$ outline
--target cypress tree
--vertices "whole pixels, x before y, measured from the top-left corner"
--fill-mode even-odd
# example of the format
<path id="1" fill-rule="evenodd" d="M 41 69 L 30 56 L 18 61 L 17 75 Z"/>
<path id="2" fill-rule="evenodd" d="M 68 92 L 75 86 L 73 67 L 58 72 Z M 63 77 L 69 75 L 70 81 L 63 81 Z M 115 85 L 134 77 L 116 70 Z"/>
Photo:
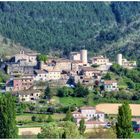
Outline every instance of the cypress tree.
<path id="1" fill-rule="evenodd" d="M 70 107 L 66 113 L 66 118 L 65 116 L 64 121 L 70 121 L 74 122 L 74 119 L 71 112 Z"/>
<path id="2" fill-rule="evenodd" d="M 83 119 L 81 119 L 80 122 L 79 130 L 81 135 L 83 135 L 85 131 L 86 127 L 85 124 L 85 120 Z"/>
<path id="3" fill-rule="evenodd" d="M 49 84 L 45 90 L 45 98 L 48 98 L 49 101 L 52 97 L 51 90 L 49 86 Z"/>
<path id="4" fill-rule="evenodd" d="M 15 103 L 13 97 L 12 98 L 11 94 L 7 93 L 2 95 L 1 94 L 0 101 L 0 138 L 17 138 L 18 136 L 18 128 L 16 126 L 16 116 Z"/>
<path id="5" fill-rule="evenodd" d="M 131 118 L 132 118 L 131 114 L 131 110 L 129 105 L 126 101 L 125 104 L 124 102 L 120 108 L 119 106 L 118 115 L 116 126 L 116 130 L 117 138 L 130 138 L 134 137 L 132 135 L 133 130 L 132 126 L 132 122 Z"/>
<path id="6" fill-rule="evenodd" d="M 51 115 L 49 115 L 47 119 L 47 122 L 53 122 L 54 121 Z"/>

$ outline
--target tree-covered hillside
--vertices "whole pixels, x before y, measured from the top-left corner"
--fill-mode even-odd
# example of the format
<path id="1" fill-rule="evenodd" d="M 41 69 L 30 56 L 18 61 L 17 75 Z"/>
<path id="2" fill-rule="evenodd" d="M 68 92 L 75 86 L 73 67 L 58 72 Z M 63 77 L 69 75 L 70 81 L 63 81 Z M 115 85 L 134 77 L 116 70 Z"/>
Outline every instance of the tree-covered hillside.
<path id="1" fill-rule="evenodd" d="M 140 2 L 0 2 L 0 32 L 2 35 L 22 44 L 24 46 L 41 52 L 46 53 L 57 50 L 66 54 L 73 50 L 78 50 L 84 47 L 88 49 L 92 54 L 101 53 L 105 53 L 110 56 L 114 56 L 115 53 L 121 52 L 129 58 L 131 57 L 135 59 L 139 58 L 140 46 L 139 48 L 140 20 L 139 16 L 140 10 Z"/>

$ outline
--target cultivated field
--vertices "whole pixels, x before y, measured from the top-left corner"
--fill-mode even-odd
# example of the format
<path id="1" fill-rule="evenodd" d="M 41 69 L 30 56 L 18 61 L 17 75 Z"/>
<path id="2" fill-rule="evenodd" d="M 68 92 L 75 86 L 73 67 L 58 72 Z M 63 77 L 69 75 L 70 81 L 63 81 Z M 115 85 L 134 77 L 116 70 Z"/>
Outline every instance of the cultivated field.
<path id="1" fill-rule="evenodd" d="M 115 104 L 111 103 L 105 103 L 103 104 L 98 104 L 96 107 L 97 110 L 105 112 L 107 114 L 117 114 L 118 112 L 118 107 L 122 105 L 121 104 L 117 104 L 113 103 Z M 140 104 L 130 104 L 130 105 L 132 111 L 132 115 L 135 116 L 140 116 Z"/>
<path id="2" fill-rule="evenodd" d="M 41 132 L 41 128 L 39 127 L 33 127 L 31 128 L 19 128 L 19 135 L 36 135 Z"/>

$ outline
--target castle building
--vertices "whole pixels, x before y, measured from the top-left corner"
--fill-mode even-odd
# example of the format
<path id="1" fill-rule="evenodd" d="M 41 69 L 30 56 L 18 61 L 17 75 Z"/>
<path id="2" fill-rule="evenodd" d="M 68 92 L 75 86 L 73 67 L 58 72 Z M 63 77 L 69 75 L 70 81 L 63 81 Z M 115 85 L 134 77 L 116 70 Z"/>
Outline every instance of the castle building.
<path id="1" fill-rule="evenodd" d="M 75 61 L 81 61 L 83 65 L 87 65 L 88 63 L 87 52 L 88 51 L 84 49 L 79 52 L 71 52 L 70 55 L 70 60 Z"/>
<path id="2" fill-rule="evenodd" d="M 118 54 L 117 57 L 117 64 L 118 64 L 123 67 L 126 68 L 131 69 L 136 67 L 137 66 L 136 61 L 128 61 L 127 59 L 123 58 L 122 54 Z"/>
<path id="3" fill-rule="evenodd" d="M 71 69 L 71 61 L 67 59 L 57 58 L 59 59 L 49 59 L 46 63 L 42 62 L 40 62 L 40 69 L 42 70 L 57 71 L 61 71 L 62 73 L 62 70 L 70 71 Z"/>
<path id="4" fill-rule="evenodd" d="M 71 52 L 70 55 L 70 60 L 76 61 L 80 61 L 81 60 L 81 56 L 80 52 Z"/>
<path id="5" fill-rule="evenodd" d="M 87 57 L 87 50 L 82 50 L 80 51 L 81 55 L 81 60 L 84 65 L 87 65 L 88 62 Z"/>
<path id="6" fill-rule="evenodd" d="M 101 55 L 102 56 L 93 57 L 92 60 L 92 64 L 99 65 L 108 65 L 110 63 L 108 58 L 105 58 L 105 57 Z"/>
<path id="7" fill-rule="evenodd" d="M 24 65 L 36 66 L 37 64 L 37 55 L 39 55 L 39 53 L 29 53 L 31 52 L 27 53 L 26 53 L 22 50 L 21 49 L 20 53 L 15 55 L 14 57 L 14 61 L 15 63 L 19 62 L 23 64 L 24 62 Z"/>
<path id="8" fill-rule="evenodd" d="M 80 71 L 80 74 L 85 76 L 87 78 L 91 78 L 100 79 L 101 77 L 102 72 L 101 71 L 96 69 L 92 67 L 82 67 Z"/>

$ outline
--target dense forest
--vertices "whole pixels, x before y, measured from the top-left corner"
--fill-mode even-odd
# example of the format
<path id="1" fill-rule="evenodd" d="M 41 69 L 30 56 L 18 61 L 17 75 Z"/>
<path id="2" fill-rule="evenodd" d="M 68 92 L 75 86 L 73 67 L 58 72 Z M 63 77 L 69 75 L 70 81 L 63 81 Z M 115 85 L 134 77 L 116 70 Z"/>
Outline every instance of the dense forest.
<path id="1" fill-rule="evenodd" d="M 91 55 L 100 54 L 105 54 L 111 58 L 119 52 L 123 53 L 127 58 L 140 59 L 140 43 L 139 39 L 140 31 L 140 2 L 0 2 L 0 34 L 14 41 L 19 43 L 23 46 L 44 53 L 49 53 L 56 50 L 63 54 L 67 55 L 70 51 L 74 51 L 83 48 L 87 48 L 90 52 Z"/>

